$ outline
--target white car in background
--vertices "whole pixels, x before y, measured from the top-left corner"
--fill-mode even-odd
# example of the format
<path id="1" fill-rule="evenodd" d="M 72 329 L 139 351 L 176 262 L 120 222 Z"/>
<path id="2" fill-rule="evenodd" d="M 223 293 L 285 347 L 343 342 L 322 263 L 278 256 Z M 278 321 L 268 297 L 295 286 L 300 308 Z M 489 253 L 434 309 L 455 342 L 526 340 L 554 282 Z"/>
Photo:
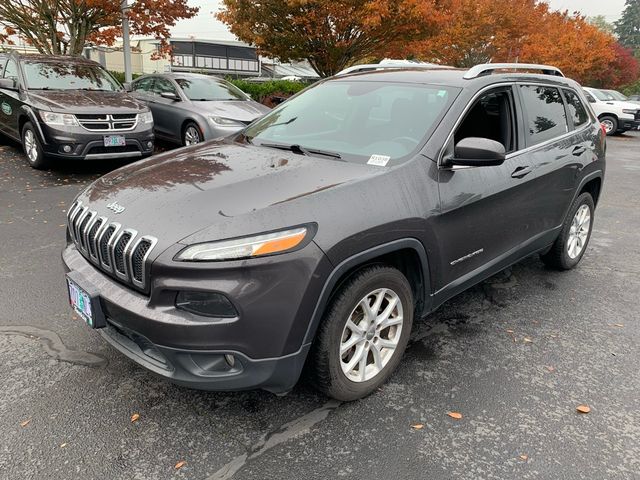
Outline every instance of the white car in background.
<path id="1" fill-rule="evenodd" d="M 615 100 L 633 103 L 637 105 L 640 105 L 640 100 L 628 97 L 622 93 L 618 91 L 614 90 L 602 90 L 605 92 L 609 94 L 615 98 Z M 639 96 L 635 96 L 636 98 Z"/>
<path id="2" fill-rule="evenodd" d="M 608 136 L 613 135 L 630 130 L 637 130 L 640 126 L 640 105 L 629 102 L 616 100 L 614 96 L 606 91 L 594 88 L 584 87 L 585 94 L 593 109 L 604 128 Z"/>

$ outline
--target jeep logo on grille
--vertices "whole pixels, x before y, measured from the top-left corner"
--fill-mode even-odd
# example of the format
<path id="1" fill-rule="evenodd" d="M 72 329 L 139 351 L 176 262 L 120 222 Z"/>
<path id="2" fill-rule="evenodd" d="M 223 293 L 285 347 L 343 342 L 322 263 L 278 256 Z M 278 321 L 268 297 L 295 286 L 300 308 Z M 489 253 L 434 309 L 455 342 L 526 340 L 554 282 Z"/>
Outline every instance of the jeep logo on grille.
<path id="1" fill-rule="evenodd" d="M 115 201 L 107 205 L 107 208 L 111 210 L 117 214 L 122 213 L 125 209 L 125 207 L 120 205 L 116 202 Z"/>

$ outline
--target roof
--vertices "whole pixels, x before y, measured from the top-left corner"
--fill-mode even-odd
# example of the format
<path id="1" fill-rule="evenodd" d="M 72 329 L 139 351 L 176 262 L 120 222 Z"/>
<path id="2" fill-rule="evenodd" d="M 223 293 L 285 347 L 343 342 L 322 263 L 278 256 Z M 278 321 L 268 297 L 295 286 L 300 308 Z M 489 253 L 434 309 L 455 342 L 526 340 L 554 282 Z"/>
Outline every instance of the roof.
<path id="1" fill-rule="evenodd" d="M 573 81 L 567 78 L 554 75 L 550 75 L 516 72 L 500 72 L 468 79 L 464 78 L 469 69 L 450 68 L 414 68 L 408 67 L 362 72 L 333 77 L 332 81 L 345 81 L 356 78 L 359 80 L 416 83 L 444 85 L 462 88 L 506 81 L 521 81 L 530 82 L 534 81 L 564 85 L 570 84 L 575 85 Z"/>
<path id="2" fill-rule="evenodd" d="M 14 51 L 15 52 L 7 52 L 9 53 L 18 57 L 18 58 L 46 63 L 59 63 L 61 62 L 66 63 L 70 62 L 77 63 L 82 63 L 94 65 L 98 63 L 84 57 L 63 55 L 34 54 L 30 53 L 22 53 Z"/>

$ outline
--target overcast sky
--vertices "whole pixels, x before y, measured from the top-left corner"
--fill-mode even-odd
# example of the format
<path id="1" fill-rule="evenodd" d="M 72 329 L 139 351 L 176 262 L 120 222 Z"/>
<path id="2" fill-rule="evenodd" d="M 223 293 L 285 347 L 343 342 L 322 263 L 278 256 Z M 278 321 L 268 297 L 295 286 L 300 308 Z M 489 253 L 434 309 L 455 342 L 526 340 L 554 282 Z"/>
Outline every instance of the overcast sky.
<path id="1" fill-rule="evenodd" d="M 192 35 L 198 38 L 222 40 L 231 40 L 235 37 L 229 32 L 225 25 L 215 19 L 212 15 L 220 8 L 221 0 L 189 0 L 190 5 L 200 7 L 200 12 L 197 17 L 179 22 L 172 30 L 173 37 L 188 37 Z M 548 0 L 552 8 L 560 10 L 578 11 L 587 16 L 604 15 L 610 23 L 618 19 L 624 7 L 625 0 Z"/>

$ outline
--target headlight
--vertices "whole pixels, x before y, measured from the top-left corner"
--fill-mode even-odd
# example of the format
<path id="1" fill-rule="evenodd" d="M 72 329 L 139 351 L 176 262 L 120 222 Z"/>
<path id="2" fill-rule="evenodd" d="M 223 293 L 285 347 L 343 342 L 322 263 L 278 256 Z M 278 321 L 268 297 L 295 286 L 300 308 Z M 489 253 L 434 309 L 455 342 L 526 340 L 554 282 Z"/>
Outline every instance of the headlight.
<path id="1" fill-rule="evenodd" d="M 144 124 L 153 123 L 153 116 L 151 111 L 147 111 L 140 114 L 140 122 Z"/>
<path id="2" fill-rule="evenodd" d="M 44 123 L 48 125 L 57 126 L 77 126 L 78 124 L 77 120 L 73 114 L 65 114 L 52 112 L 40 111 L 40 115 Z"/>
<path id="3" fill-rule="evenodd" d="M 176 255 L 175 260 L 184 261 L 209 261 L 242 259 L 286 252 L 292 250 L 301 244 L 310 232 L 305 226 L 282 231 L 237 239 L 197 244 L 187 247 Z"/>
<path id="4" fill-rule="evenodd" d="M 623 113 L 628 114 L 635 115 L 638 110 L 634 109 L 623 109 Z"/>
<path id="5" fill-rule="evenodd" d="M 213 116 L 212 116 L 208 118 L 214 123 L 221 126 L 244 126 L 244 124 L 235 120 L 230 119 L 221 117 Z"/>

